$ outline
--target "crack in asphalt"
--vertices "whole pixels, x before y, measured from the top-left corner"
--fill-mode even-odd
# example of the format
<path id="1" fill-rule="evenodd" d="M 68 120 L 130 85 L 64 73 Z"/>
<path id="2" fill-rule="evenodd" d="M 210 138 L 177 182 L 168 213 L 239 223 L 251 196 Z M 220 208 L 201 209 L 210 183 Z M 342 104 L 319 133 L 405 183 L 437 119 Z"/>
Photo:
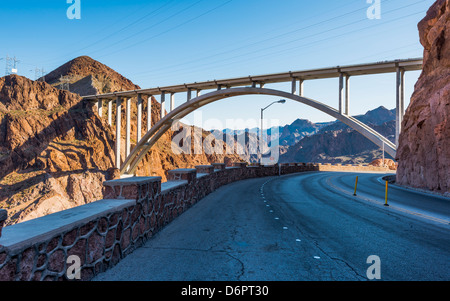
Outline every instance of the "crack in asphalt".
<path id="1" fill-rule="evenodd" d="M 240 279 L 245 273 L 245 266 L 243 262 L 238 258 L 230 254 L 229 252 L 225 251 L 225 254 L 231 258 L 235 260 L 239 263 L 241 267 L 240 269 L 240 273 L 237 277 L 237 281 L 240 281 Z"/>

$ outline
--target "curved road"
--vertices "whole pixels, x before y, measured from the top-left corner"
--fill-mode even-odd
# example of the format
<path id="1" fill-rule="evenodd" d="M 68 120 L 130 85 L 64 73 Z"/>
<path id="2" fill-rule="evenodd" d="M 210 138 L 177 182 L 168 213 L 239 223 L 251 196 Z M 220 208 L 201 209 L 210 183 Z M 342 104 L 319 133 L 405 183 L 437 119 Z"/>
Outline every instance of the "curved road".
<path id="1" fill-rule="evenodd" d="M 380 260 L 379 271 L 382 280 L 418 280 L 450 280 L 450 200 L 401 189 L 389 186 L 389 207 L 384 206 L 384 184 L 378 180 L 384 174 L 313 172 L 285 176 L 245 180 L 222 187 L 202 200 L 163 229 L 144 245 L 125 258 L 113 268 L 97 276 L 94 280 L 116 280 L 203 281 L 223 281 L 250 280 L 255 281 L 368 280 L 366 272 L 374 262 L 367 261 L 369 256 L 376 255 Z M 355 176 L 359 177 L 358 196 L 353 196 Z"/>

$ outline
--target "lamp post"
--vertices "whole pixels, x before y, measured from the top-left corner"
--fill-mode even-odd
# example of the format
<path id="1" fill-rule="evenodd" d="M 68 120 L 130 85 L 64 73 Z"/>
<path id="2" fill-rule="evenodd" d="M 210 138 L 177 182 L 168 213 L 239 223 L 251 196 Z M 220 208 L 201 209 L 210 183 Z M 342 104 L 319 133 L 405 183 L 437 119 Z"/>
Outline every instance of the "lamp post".
<path id="1" fill-rule="evenodd" d="M 260 132 L 259 149 L 258 147 L 259 153 L 259 159 L 260 163 L 262 163 L 263 145 L 263 123 L 264 117 L 263 115 L 265 110 L 267 109 L 274 104 L 278 103 L 282 104 L 286 103 L 286 100 L 284 99 L 281 100 L 273 102 L 264 108 L 261 108 L 261 125 Z"/>

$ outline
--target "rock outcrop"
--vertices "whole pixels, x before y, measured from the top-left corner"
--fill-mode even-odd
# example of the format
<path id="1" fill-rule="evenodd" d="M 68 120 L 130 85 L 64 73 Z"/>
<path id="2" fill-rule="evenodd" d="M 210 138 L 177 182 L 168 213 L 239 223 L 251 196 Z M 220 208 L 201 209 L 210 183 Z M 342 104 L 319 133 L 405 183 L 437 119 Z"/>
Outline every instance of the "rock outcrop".
<path id="1" fill-rule="evenodd" d="M 69 90 L 82 96 L 99 94 L 117 91 L 123 91 L 140 89 L 140 87 L 131 82 L 131 81 L 111 68 L 87 56 L 80 56 L 68 62 L 41 78 L 40 80 L 44 80 L 48 83 L 60 89 L 64 87 L 64 83 L 67 83 Z"/>
<path id="2" fill-rule="evenodd" d="M 423 70 L 416 85 L 403 121 L 397 154 L 397 159 L 399 163 L 397 175 L 397 183 L 404 185 L 446 193 L 450 193 L 450 21 L 450 0 L 438 0 L 432 6 L 423 20 L 418 25 L 420 41 L 424 48 L 424 63 Z"/>
<path id="3" fill-rule="evenodd" d="M 113 149 L 114 145 L 113 133 L 95 113 L 90 104 L 82 101 L 79 95 L 57 89 L 44 82 L 36 82 L 16 75 L 0 78 L 0 206 L 8 210 L 8 224 L 33 218 L 97 200 L 102 197 L 100 184 L 107 179 L 114 161 Z"/>
<path id="4" fill-rule="evenodd" d="M 115 160 L 114 147 L 116 139 L 114 128 L 107 123 L 107 117 L 100 118 L 94 105 L 82 100 L 81 95 L 139 89 L 139 87 L 112 69 L 88 57 L 83 56 L 70 61 L 47 75 L 45 81 L 34 81 L 15 75 L 0 78 L 0 208 L 8 209 L 8 225 L 38 217 L 98 200 L 102 198 L 102 184 L 105 180 L 118 178 L 118 171 L 113 168 Z M 168 170 L 178 168 L 190 168 L 215 162 L 223 162 L 225 155 L 204 152 L 196 155 L 186 154 L 173 154 L 172 136 L 177 133 L 170 131 L 163 136 L 146 156 L 138 167 L 137 176 L 160 176 L 166 181 Z M 154 125 L 159 119 L 161 107 L 154 97 L 152 100 L 151 120 Z M 135 139 L 137 130 L 136 107 L 132 106 L 132 143 L 136 143 Z M 69 88 L 75 94 L 63 89 L 59 78 L 71 77 Z M 121 142 L 125 145 L 125 115 L 123 113 Z M 201 130 L 200 142 L 204 140 L 209 133 Z M 144 104 L 143 124 L 147 119 L 147 109 Z M 125 160 L 124 148 L 122 148 L 121 161 Z M 239 156 L 231 155 L 232 160 L 239 161 Z"/>
<path id="5" fill-rule="evenodd" d="M 397 164 L 394 160 L 390 159 L 384 159 L 384 162 L 383 159 L 377 159 L 373 161 L 369 164 L 369 166 L 382 167 L 386 166 L 391 170 L 396 170 L 397 168 Z"/>

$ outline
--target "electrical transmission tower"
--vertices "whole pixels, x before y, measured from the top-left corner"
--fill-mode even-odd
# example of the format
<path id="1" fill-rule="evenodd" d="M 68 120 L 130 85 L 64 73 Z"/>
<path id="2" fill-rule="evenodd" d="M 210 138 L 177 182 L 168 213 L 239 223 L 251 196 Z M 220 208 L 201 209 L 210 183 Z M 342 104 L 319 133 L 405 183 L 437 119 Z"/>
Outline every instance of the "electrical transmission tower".
<path id="1" fill-rule="evenodd" d="M 37 80 L 41 79 L 41 81 L 45 81 L 45 74 L 46 74 L 44 70 L 44 68 L 42 68 L 40 69 L 36 67 L 34 71 L 35 73 L 35 81 L 39 81 Z M 30 71 L 32 71 L 31 69 Z"/>
<path id="2" fill-rule="evenodd" d="M 70 92 L 70 84 L 72 77 L 70 76 L 61 76 L 60 79 L 61 84 L 60 85 L 60 89 L 62 90 L 66 90 Z"/>
<path id="3" fill-rule="evenodd" d="M 13 73 L 16 74 L 18 73 L 17 65 L 20 61 L 15 58 L 17 57 L 12 58 L 7 55 L 5 59 L 5 76 L 7 76 L 13 74 Z"/>

